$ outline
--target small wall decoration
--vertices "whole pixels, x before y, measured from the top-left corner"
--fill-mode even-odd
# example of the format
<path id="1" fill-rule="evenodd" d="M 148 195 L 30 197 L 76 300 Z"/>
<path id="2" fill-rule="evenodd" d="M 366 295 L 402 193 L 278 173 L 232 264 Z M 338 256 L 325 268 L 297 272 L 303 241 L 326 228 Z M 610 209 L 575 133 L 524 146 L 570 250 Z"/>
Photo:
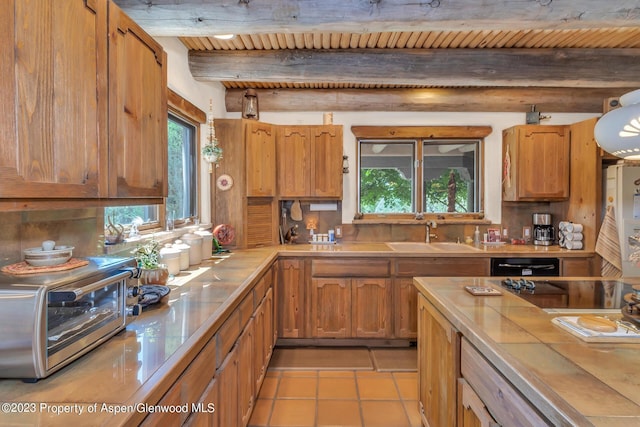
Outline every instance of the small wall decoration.
<path id="1" fill-rule="evenodd" d="M 217 187 L 222 191 L 226 191 L 233 187 L 233 180 L 231 176 L 226 174 L 222 174 L 224 175 L 221 175 L 217 178 L 216 183 Z"/>

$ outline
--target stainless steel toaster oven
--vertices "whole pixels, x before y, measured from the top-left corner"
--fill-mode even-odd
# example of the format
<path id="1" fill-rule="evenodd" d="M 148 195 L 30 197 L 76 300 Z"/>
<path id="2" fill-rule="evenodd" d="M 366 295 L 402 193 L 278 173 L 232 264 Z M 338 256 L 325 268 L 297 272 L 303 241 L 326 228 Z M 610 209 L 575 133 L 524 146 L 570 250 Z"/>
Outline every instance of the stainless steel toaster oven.
<path id="1" fill-rule="evenodd" d="M 67 271 L 16 276 L 0 272 L 0 378 L 20 378 L 27 382 L 46 377 L 99 345 L 123 329 L 131 317 L 141 312 L 137 301 L 137 263 L 133 257 L 86 257 L 89 264 Z"/>

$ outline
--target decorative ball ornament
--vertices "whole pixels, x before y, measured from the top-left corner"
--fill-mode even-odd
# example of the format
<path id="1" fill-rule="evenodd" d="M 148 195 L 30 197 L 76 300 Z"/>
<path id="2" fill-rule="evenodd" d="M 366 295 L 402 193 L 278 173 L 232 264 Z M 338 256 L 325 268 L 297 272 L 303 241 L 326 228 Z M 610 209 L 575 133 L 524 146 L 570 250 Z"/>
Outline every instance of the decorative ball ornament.
<path id="1" fill-rule="evenodd" d="M 235 230 L 232 225 L 226 224 L 220 224 L 213 229 L 213 234 L 216 239 L 219 243 L 223 245 L 232 243 L 235 238 Z"/>

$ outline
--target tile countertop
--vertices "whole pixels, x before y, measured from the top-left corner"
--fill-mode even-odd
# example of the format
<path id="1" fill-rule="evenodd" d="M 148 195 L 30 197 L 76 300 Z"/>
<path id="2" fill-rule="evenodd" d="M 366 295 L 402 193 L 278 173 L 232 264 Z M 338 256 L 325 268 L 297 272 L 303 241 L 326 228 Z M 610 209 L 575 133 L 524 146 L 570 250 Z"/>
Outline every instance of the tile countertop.
<path id="1" fill-rule="evenodd" d="M 572 425 L 619 426 L 640 425 L 640 376 L 634 375 L 640 356 L 640 341 L 625 343 L 587 343 L 551 323 L 552 318 L 563 314 L 546 312 L 507 292 L 500 296 L 474 296 L 464 290 L 465 285 L 500 287 L 489 278 L 413 278 L 417 288 L 454 326 L 466 338 L 537 408 L 556 425 Z M 640 283 L 640 278 L 624 282 Z M 619 315 L 615 313 L 608 315 L 613 318 Z"/>
<path id="2" fill-rule="evenodd" d="M 365 256 L 396 257 L 435 256 L 460 257 L 510 254 L 522 256 L 591 256 L 587 251 L 570 251 L 554 247 L 537 247 L 533 246 L 488 248 L 470 248 L 465 244 L 456 245 L 455 249 L 437 250 L 430 246 L 425 251 L 393 250 L 386 243 L 340 243 L 336 245 L 285 245 L 255 249 L 234 251 L 227 259 L 212 259 L 179 274 L 169 285 L 172 289 L 167 302 L 145 312 L 128 325 L 126 329 L 100 346 L 49 377 L 32 384 L 10 379 L 0 380 L 0 403 L 12 402 L 2 414 L 3 423 L 22 425 L 67 425 L 72 422 L 91 420 L 92 425 L 125 425 L 130 417 L 141 418 L 122 405 L 137 405 L 143 402 L 157 402 L 202 346 L 207 342 L 248 291 L 249 286 L 269 267 L 278 256 Z M 135 411 L 146 409 L 135 407 Z"/>

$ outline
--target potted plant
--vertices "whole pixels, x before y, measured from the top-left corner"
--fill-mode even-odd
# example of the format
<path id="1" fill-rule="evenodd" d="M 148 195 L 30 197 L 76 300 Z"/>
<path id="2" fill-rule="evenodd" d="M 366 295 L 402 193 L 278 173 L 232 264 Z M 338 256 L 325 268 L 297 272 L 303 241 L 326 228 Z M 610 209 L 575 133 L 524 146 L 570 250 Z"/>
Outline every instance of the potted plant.
<path id="1" fill-rule="evenodd" d="M 217 144 L 211 142 L 206 144 L 202 148 L 202 154 L 204 159 L 209 163 L 216 163 L 222 159 L 222 148 Z"/>
<path id="2" fill-rule="evenodd" d="M 160 244 L 154 239 L 152 239 L 143 244 L 138 244 L 132 254 L 137 260 L 140 271 L 139 281 L 141 285 L 155 284 L 162 285 L 166 285 L 169 277 L 169 273 L 167 268 L 164 264 L 160 264 Z"/>

